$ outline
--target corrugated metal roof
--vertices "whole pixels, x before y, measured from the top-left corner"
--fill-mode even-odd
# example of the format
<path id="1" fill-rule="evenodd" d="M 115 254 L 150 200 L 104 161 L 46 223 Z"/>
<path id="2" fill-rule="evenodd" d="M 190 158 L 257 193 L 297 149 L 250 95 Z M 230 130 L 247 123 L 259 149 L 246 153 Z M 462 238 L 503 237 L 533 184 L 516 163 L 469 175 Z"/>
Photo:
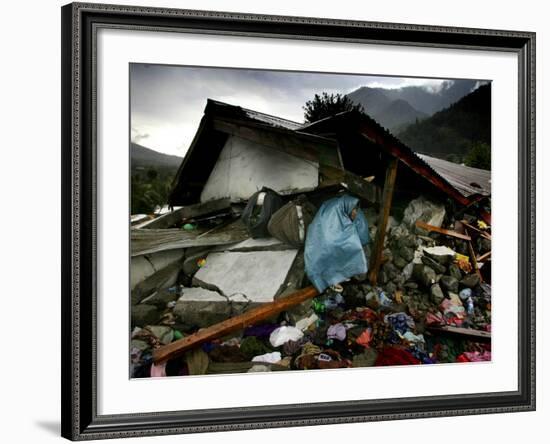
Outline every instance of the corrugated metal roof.
<path id="1" fill-rule="evenodd" d="M 274 126 L 282 127 L 283 128 L 294 131 L 299 129 L 304 125 L 301 123 L 299 123 L 282 118 L 263 113 L 258 112 L 253 110 L 242 108 L 245 112 L 248 117 L 255 120 Z"/>
<path id="2" fill-rule="evenodd" d="M 336 139 L 328 138 L 323 135 L 323 129 L 331 128 L 343 121 L 356 118 L 357 130 L 374 143 L 383 146 L 393 155 L 397 157 L 418 174 L 462 204 L 467 205 L 473 201 L 491 194 L 491 171 L 468 167 L 417 153 L 403 143 L 369 116 L 365 114 L 358 115 L 351 112 L 344 112 L 313 123 L 298 123 L 283 118 L 209 99 L 197 135 L 182 164 L 175 179 L 169 203 L 179 205 L 188 203 L 179 202 L 174 196 L 181 192 L 185 184 L 181 184 L 182 171 L 190 159 L 202 128 L 208 115 L 224 116 L 237 121 L 241 120 L 267 128 L 271 127 L 275 131 L 286 131 L 298 137 L 315 138 L 314 143 L 336 143 Z M 197 174 L 197 168 L 208 175 L 212 167 L 208 162 L 217 158 L 218 152 L 214 153 L 213 146 L 218 144 L 217 151 L 221 150 L 225 139 L 215 142 L 208 142 L 209 152 L 204 154 L 205 158 L 199 161 L 195 167 L 191 168 L 193 181 L 198 183 Z M 219 134 L 224 133 L 208 131 L 206 133 Z"/>
<path id="3" fill-rule="evenodd" d="M 294 131 L 299 129 L 305 124 L 292 121 L 287 119 L 253 110 L 219 101 L 218 100 L 208 99 L 208 103 L 217 107 L 239 112 L 243 112 L 248 118 L 274 127 L 278 127 Z"/>
<path id="4" fill-rule="evenodd" d="M 355 117 L 359 122 L 365 124 L 367 132 L 364 134 L 376 144 L 386 145 L 390 152 L 419 174 L 463 204 L 467 205 L 481 196 L 490 195 L 491 190 L 490 183 L 490 171 L 481 170 L 467 167 L 427 156 L 418 154 L 394 136 L 390 131 L 383 127 L 371 117 L 364 113 L 360 114 L 348 111 L 302 126 L 301 131 L 322 132 L 331 128 L 334 132 L 334 126 L 347 120 L 351 120 Z"/>
<path id="5" fill-rule="evenodd" d="M 441 176 L 460 192 L 463 196 L 468 197 L 475 194 L 487 195 L 491 195 L 491 171 L 470 167 L 458 164 L 429 156 L 424 154 L 417 153 L 415 154 L 427 163 Z"/>

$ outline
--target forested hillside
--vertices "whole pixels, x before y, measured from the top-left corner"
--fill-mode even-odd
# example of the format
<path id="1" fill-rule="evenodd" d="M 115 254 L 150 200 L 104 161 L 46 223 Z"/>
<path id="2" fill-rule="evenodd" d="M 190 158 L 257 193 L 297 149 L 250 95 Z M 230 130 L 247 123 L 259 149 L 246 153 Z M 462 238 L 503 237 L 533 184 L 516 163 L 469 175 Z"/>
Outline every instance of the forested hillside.
<path id="1" fill-rule="evenodd" d="M 408 126 L 397 135 L 406 144 L 416 151 L 437 157 L 486 169 L 490 169 L 491 121 L 491 87 L 489 83 L 481 86 L 452 105 L 428 118 L 416 122 Z"/>

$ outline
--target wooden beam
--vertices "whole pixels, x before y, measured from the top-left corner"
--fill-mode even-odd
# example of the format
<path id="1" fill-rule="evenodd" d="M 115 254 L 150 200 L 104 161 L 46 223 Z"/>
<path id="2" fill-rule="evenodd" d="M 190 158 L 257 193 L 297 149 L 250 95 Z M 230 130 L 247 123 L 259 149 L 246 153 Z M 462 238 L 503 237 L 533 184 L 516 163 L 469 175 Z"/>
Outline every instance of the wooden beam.
<path id="1" fill-rule="evenodd" d="M 359 197 L 366 200 L 371 203 L 379 203 L 381 200 L 381 195 L 382 193 L 380 187 L 355 174 L 345 170 L 324 165 L 320 165 L 319 170 L 320 174 L 326 179 L 319 184 L 319 188 L 325 188 L 337 185 L 342 186 Z"/>
<path id="2" fill-rule="evenodd" d="M 479 262 L 483 262 L 483 261 L 491 256 L 491 251 L 489 251 L 484 254 L 476 258 L 478 259 L 475 259 Z"/>
<path id="3" fill-rule="evenodd" d="M 218 213 L 224 210 L 230 209 L 231 205 L 231 202 L 229 198 L 222 198 L 203 203 L 199 203 L 187 206 L 181 208 L 181 221 L 186 220 L 198 217 L 209 215 L 214 213 Z"/>
<path id="4" fill-rule="evenodd" d="M 153 351 L 153 359 L 155 363 L 160 363 L 179 356 L 188 350 L 209 341 L 226 335 L 232 332 L 243 329 L 280 313 L 318 295 L 317 291 L 314 287 L 310 286 L 270 303 L 264 304 L 248 311 L 240 315 L 229 319 L 201 330 L 194 334 L 161 347 Z"/>
<path id="5" fill-rule="evenodd" d="M 491 342 L 491 333 L 489 332 L 467 328 L 448 326 L 427 326 L 427 329 L 432 332 L 437 333 L 448 334 L 452 336 L 457 336 L 463 338 L 467 338 L 473 341 L 478 342 Z"/>
<path id="6" fill-rule="evenodd" d="M 480 279 L 481 282 L 485 282 L 484 281 L 478 266 L 476 255 L 473 248 L 471 241 L 467 241 L 469 250 L 470 258 L 471 258 L 474 269 L 474 270 Z M 465 230 L 466 234 L 468 234 L 468 230 Z"/>
<path id="7" fill-rule="evenodd" d="M 445 229 L 425 223 L 424 221 L 419 220 L 414 224 L 420 228 L 431 232 L 435 232 L 453 237 L 464 240 L 471 241 L 471 237 L 467 235 L 459 233 L 455 231 Z"/>
<path id="8" fill-rule="evenodd" d="M 386 171 L 386 174 L 379 217 L 374 245 L 370 260 L 368 275 L 371 285 L 376 285 L 379 270 L 382 260 L 382 254 L 386 230 L 392 202 L 396 177 L 398 162 L 398 158 L 392 158 Z"/>
<path id="9" fill-rule="evenodd" d="M 483 237 L 489 240 L 491 240 L 491 235 L 485 231 L 479 229 L 474 226 L 473 226 L 466 221 L 464 220 L 459 221 L 466 227 L 476 232 Z"/>
<path id="10" fill-rule="evenodd" d="M 250 237 L 242 221 L 239 219 L 226 226 L 220 227 L 216 230 L 203 230 L 199 229 L 192 231 L 188 231 L 180 229 L 164 229 L 160 230 L 150 229 L 139 229 L 131 230 L 131 257 L 167 250 L 195 247 L 202 247 L 231 244 L 245 240 Z"/>
<path id="11" fill-rule="evenodd" d="M 399 142 L 387 133 L 383 132 L 383 129 L 371 124 L 364 122 L 360 128 L 361 134 L 368 140 L 380 146 L 384 151 L 393 156 L 398 158 L 406 165 L 437 188 L 443 191 L 462 205 L 467 205 L 471 203 L 471 199 L 465 197 L 455 188 L 439 175 L 434 173 L 433 169 L 419 159 L 412 150 L 403 148 L 399 146 Z"/>

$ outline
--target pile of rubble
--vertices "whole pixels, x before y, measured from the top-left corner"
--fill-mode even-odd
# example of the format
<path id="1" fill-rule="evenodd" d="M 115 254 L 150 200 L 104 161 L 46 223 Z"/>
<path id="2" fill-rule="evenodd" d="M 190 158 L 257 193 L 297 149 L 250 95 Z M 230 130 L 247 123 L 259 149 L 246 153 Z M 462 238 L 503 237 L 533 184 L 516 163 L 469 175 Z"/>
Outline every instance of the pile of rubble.
<path id="1" fill-rule="evenodd" d="M 145 377 L 354 367 L 482 361 L 491 360 L 490 336 L 491 318 L 490 257 L 491 245 L 490 225 L 473 215 L 452 213 L 443 206 L 420 197 L 410 202 L 399 221 L 391 217 L 387 227 L 381 265 L 373 284 L 365 277 L 350 279 L 288 309 L 226 334 L 201 343 L 174 358 L 153 363 L 154 351 L 224 322 L 286 297 L 310 285 L 305 272 L 303 250 L 271 237 L 256 239 L 250 238 L 226 244 L 187 248 L 177 263 L 177 278 L 146 297 L 132 298 L 131 377 Z M 364 210 L 372 240 L 377 231 L 378 214 L 372 207 Z M 198 230 L 196 236 L 206 236 L 209 231 L 188 223 L 186 230 Z"/>

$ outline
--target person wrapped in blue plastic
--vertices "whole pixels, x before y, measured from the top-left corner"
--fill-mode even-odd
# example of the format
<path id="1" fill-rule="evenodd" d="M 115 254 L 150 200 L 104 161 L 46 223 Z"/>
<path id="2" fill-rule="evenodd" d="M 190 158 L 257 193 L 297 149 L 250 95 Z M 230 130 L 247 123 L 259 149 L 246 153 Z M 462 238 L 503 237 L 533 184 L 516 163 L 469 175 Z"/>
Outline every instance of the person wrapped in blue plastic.
<path id="1" fill-rule="evenodd" d="M 321 293 L 327 288 L 341 283 L 355 276 L 366 273 L 368 269 L 367 260 L 363 248 L 369 241 L 368 223 L 363 213 L 359 208 L 359 199 L 348 195 L 344 195 L 326 201 L 322 204 L 308 228 L 305 245 L 305 270 L 308 277 L 317 290 Z"/>

